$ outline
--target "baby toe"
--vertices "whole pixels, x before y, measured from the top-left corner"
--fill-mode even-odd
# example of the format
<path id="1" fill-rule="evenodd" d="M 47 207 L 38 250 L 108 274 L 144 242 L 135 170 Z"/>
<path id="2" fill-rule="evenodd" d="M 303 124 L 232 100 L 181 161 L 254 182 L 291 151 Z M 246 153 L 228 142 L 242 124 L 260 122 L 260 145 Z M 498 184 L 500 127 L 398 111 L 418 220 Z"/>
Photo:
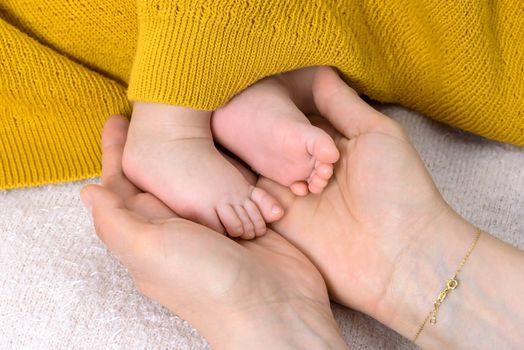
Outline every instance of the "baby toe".
<path id="1" fill-rule="evenodd" d="M 330 179 L 333 174 L 333 164 L 327 163 L 322 163 L 317 161 L 315 167 L 315 171 L 317 176 L 321 178 L 326 180 Z"/>
<path id="2" fill-rule="evenodd" d="M 240 237 L 244 239 L 253 239 L 255 236 L 254 226 L 249 216 L 243 206 L 237 205 L 235 205 L 235 211 L 237 214 L 242 223 L 244 232 Z"/>
<path id="3" fill-rule="evenodd" d="M 202 214 L 196 217 L 188 217 L 188 219 L 193 220 L 203 225 L 208 227 L 217 232 L 223 234 L 225 234 L 225 229 L 221 222 L 218 212 L 211 208 L 204 214 Z"/>
<path id="4" fill-rule="evenodd" d="M 250 198 L 256 205 L 261 213 L 264 220 L 269 223 L 273 222 L 280 219 L 283 216 L 284 212 L 279 202 L 271 195 L 264 190 L 257 187 L 253 187 Z"/>
<path id="5" fill-rule="evenodd" d="M 290 187 L 291 192 L 297 196 L 304 196 L 308 194 L 309 192 L 307 183 L 304 181 L 298 181 L 291 184 Z"/>
<path id="6" fill-rule="evenodd" d="M 217 207 L 217 213 L 219 217 L 229 236 L 236 238 L 241 236 L 244 234 L 244 230 L 243 225 L 241 220 L 232 206 L 228 204 L 224 204 Z"/>
<path id="7" fill-rule="evenodd" d="M 334 163 L 338 161 L 340 154 L 333 139 L 326 132 L 319 128 L 314 127 L 314 135 L 310 136 L 307 146 L 308 152 L 317 160 L 323 163 Z"/>
<path id="8" fill-rule="evenodd" d="M 259 209 L 255 203 L 251 199 L 247 199 L 244 204 L 244 207 L 250 218 L 254 226 L 255 235 L 258 237 L 266 233 L 266 224 Z"/>
<path id="9" fill-rule="evenodd" d="M 328 181 L 328 180 L 322 178 L 317 175 L 313 176 L 308 185 L 308 188 L 311 193 L 317 194 L 322 192 L 327 185 Z"/>

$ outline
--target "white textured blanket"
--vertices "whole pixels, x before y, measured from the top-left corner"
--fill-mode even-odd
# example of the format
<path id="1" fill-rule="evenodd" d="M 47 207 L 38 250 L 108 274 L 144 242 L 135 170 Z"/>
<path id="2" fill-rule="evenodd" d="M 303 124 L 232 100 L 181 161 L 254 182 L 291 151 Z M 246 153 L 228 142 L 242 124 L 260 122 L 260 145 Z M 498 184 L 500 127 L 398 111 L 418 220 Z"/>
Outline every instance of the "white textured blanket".
<path id="1" fill-rule="evenodd" d="M 95 180 L 0 192 L 0 349 L 205 349 L 209 347 L 196 331 L 175 315 L 143 297 L 135 290 L 125 270 L 97 239 L 87 212 L 83 208 L 78 195 L 80 187 Z M 381 109 L 404 125 L 448 202 L 464 216 L 475 224 L 508 242 L 524 248 L 524 149 L 496 143 L 458 132 L 399 107 L 386 106 Z M 408 341 L 368 317 L 334 304 L 334 311 L 345 338 L 352 349 L 412 349 Z"/>

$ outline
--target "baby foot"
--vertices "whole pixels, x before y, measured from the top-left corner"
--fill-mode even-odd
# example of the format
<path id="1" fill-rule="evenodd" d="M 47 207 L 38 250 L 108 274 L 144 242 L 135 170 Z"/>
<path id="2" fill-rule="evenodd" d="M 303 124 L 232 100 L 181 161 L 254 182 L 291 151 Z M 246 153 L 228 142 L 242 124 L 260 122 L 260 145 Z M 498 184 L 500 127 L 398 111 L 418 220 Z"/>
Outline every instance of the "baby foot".
<path id="1" fill-rule="evenodd" d="M 219 232 L 224 232 L 224 228 L 230 236 L 250 239 L 265 233 L 267 223 L 278 219 L 284 214 L 277 202 L 263 190 L 250 185 L 237 168 L 227 161 L 214 146 L 209 123 L 209 112 L 192 110 L 188 108 L 148 103 L 135 103 L 127 140 L 123 157 L 123 168 L 127 177 L 139 187 L 155 195 L 180 215 L 188 219 L 197 221 Z"/>
<path id="2" fill-rule="evenodd" d="M 278 78 L 272 77 L 265 79 L 250 87 L 235 97 L 227 104 L 214 112 L 212 119 L 212 128 L 215 139 L 228 149 L 241 158 L 260 174 L 290 188 L 297 195 L 305 195 L 309 192 L 320 193 L 326 186 L 333 172 L 333 164 L 339 159 L 339 152 L 333 140 L 326 132 L 311 124 L 305 115 L 296 107 L 286 86 Z"/>

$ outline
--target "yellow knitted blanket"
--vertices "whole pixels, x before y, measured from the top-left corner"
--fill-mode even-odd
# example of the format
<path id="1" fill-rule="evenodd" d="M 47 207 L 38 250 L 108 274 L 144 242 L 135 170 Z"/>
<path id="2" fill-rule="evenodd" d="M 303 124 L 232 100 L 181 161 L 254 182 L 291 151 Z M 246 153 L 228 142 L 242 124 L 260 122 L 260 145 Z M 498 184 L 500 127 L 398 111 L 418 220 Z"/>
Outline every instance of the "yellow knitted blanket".
<path id="1" fill-rule="evenodd" d="M 524 146 L 524 2 L 520 0 L 492 1 L 470 0 L 344 0 L 178 0 L 0 0 L 0 189 L 79 179 L 98 175 L 100 171 L 100 130 L 105 119 L 112 113 L 130 114 L 128 99 L 160 102 L 212 110 L 224 103 L 236 93 L 265 76 L 310 65 L 333 65 L 341 71 L 348 82 L 362 92 L 379 101 L 399 103 L 446 123 L 489 138 Z"/>

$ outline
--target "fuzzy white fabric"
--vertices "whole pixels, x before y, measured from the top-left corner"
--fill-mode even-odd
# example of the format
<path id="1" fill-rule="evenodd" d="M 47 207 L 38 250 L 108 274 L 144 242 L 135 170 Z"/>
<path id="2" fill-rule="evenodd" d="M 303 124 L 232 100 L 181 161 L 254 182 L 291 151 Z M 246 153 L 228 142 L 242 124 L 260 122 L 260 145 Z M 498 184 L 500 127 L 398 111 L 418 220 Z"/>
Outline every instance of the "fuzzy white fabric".
<path id="1" fill-rule="evenodd" d="M 208 349 L 208 345 L 191 326 L 172 313 L 141 296 L 135 289 L 125 270 L 105 248 L 95 235 L 88 213 L 83 208 L 77 193 L 84 184 L 98 181 L 94 180 L 0 192 L 0 349 Z M 512 244 L 524 249 L 524 149 L 496 143 L 456 131 L 401 108 L 393 106 L 382 106 L 382 110 L 404 125 L 446 199 L 459 212 L 473 223 Z M 413 349 L 409 341 L 366 316 L 334 304 L 333 309 L 347 343 L 354 349 Z"/>

